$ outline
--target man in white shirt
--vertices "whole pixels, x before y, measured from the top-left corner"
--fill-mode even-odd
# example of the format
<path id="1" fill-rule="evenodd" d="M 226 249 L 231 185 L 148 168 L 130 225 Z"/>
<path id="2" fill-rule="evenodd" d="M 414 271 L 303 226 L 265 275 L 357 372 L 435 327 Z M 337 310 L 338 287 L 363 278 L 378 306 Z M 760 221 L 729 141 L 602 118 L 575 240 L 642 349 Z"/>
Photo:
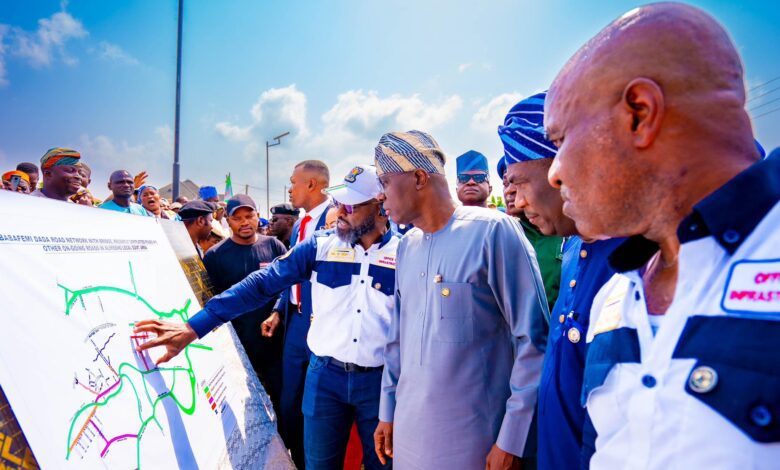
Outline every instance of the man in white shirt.
<path id="1" fill-rule="evenodd" d="M 137 323 L 139 331 L 155 332 L 159 337 L 142 348 L 165 345 L 169 352 L 161 360 L 167 360 L 177 354 L 191 341 L 206 334 L 217 326 L 267 302 L 283 289 L 306 279 L 311 281 L 312 322 L 308 337 L 312 362 L 306 374 L 303 408 L 305 419 L 305 466 L 310 470 L 342 468 L 352 422 L 356 422 L 363 447 L 364 465 L 367 470 L 389 468 L 390 464 L 382 465 L 373 450 L 373 432 L 377 425 L 385 343 L 394 306 L 396 252 L 400 241 L 388 230 L 387 217 L 378 199 L 379 189 L 375 170 L 369 166 L 356 166 L 345 178 L 343 184 L 328 189 L 340 209 L 335 231 L 319 232 L 274 261 L 268 268 L 256 271 L 228 290 L 214 298 L 186 324 L 147 321 Z"/>
<path id="2" fill-rule="evenodd" d="M 780 161 L 760 160 L 745 103 L 744 76 L 740 58 L 726 31 L 711 17 L 695 7 L 664 2 L 631 10 L 594 37 L 567 63 L 550 88 L 545 110 L 546 136 L 560 148 L 548 175 L 550 183 L 561 189 L 565 214 L 575 220 L 578 231 L 589 238 L 630 237 L 608 257 L 617 273 L 594 298 L 587 340 L 589 344 L 582 394 L 592 426 L 584 430 L 584 464 L 599 469 L 777 468 L 780 457 L 780 312 Z"/>

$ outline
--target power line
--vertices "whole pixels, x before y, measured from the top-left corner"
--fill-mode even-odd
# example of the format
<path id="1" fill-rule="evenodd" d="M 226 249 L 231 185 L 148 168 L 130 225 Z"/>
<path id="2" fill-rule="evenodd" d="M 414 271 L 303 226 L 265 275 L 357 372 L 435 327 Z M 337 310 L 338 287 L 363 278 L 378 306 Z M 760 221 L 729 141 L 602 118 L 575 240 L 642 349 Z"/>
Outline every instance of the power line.
<path id="1" fill-rule="evenodd" d="M 775 88 L 774 88 L 764 93 L 754 96 L 753 96 L 747 100 L 746 101 L 746 102 L 750 102 L 758 98 L 760 98 L 767 95 L 772 93 L 775 91 L 780 90 L 780 86 Z"/>
<path id="2" fill-rule="evenodd" d="M 768 111 L 759 115 L 753 117 L 753 120 L 755 120 L 764 116 L 780 111 L 780 107 L 776 108 L 775 108 Z"/>
<path id="3" fill-rule="evenodd" d="M 767 105 L 775 102 L 780 101 L 780 97 L 772 100 L 768 101 L 749 109 L 750 112 L 754 111 L 759 108 L 763 107 Z"/>
<path id="4" fill-rule="evenodd" d="M 780 76 L 775 77 L 765 82 L 755 86 L 749 89 L 748 91 L 752 91 L 756 89 L 760 88 L 770 83 L 780 80 Z"/>

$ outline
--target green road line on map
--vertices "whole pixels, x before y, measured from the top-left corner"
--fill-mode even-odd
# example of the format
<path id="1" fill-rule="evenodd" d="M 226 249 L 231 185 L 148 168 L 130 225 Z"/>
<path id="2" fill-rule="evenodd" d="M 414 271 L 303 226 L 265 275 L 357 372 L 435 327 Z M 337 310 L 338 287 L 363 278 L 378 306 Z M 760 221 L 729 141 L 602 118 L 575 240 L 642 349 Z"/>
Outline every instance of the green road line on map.
<path id="1" fill-rule="evenodd" d="M 90 409 L 106 406 L 110 401 L 121 392 L 125 381 L 129 382 L 137 402 L 137 409 L 141 426 L 137 434 L 137 464 L 140 469 L 140 443 L 142 435 L 146 427 L 153 420 L 162 431 L 162 427 L 156 415 L 156 406 L 165 398 L 170 397 L 181 411 L 188 415 L 193 415 L 196 408 L 196 380 L 191 360 L 189 356 L 189 349 L 194 348 L 212 351 L 211 347 L 198 344 L 193 344 L 185 347 L 184 356 L 188 367 L 180 367 L 158 368 L 144 371 L 126 362 L 121 363 L 117 369 L 118 381 L 118 389 L 102 398 L 102 402 L 89 403 L 78 410 L 72 420 L 68 434 L 66 461 L 70 457 L 72 450 L 71 444 L 76 445 L 71 441 L 76 424 L 81 414 Z M 191 304 L 191 300 L 187 299 L 182 309 L 175 309 L 168 312 L 158 311 L 145 299 L 137 293 L 131 262 L 129 264 L 130 278 L 134 288 L 132 292 L 118 287 L 104 286 L 91 287 L 74 291 L 62 285 L 58 284 L 64 291 L 66 308 L 65 315 L 69 316 L 74 304 L 79 300 L 84 309 L 84 296 L 100 292 L 112 292 L 128 296 L 137 300 L 158 317 L 168 319 L 177 316 L 183 323 L 189 319 L 188 310 Z M 168 391 L 159 395 L 153 400 L 149 392 L 145 376 L 151 373 L 172 372 L 172 384 Z M 174 392 L 175 388 L 177 372 L 186 372 L 189 380 L 190 397 L 191 403 L 188 407 L 182 403 Z M 147 419 L 143 419 L 141 399 L 132 378 L 124 371 L 128 369 L 139 374 L 143 382 L 146 399 L 152 406 L 152 413 Z M 129 326 L 136 326 L 133 321 Z"/>

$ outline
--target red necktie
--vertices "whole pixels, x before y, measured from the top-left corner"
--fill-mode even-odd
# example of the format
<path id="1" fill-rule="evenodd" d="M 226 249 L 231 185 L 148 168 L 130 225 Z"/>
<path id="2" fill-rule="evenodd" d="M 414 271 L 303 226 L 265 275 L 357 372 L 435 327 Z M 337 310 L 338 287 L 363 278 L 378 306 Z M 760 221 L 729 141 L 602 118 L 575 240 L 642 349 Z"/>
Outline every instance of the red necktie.
<path id="1" fill-rule="evenodd" d="M 305 215 L 301 221 L 297 242 L 298 243 L 303 242 L 305 235 L 305 231 L 307 223 L 312 219 L 310 215 Z M 300 283 L 295 285 L 296 292 L 296 296 L 298 303 L 298 312 L 301 313 L 302 288 Z"/>

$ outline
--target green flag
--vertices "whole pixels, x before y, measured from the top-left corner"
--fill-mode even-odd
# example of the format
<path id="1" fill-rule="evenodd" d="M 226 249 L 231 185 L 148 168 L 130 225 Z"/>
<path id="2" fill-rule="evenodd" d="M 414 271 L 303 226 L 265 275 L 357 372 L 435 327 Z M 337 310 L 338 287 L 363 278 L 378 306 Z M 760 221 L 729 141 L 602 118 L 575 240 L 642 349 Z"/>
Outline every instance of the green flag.
<path id="1" fill-rule="evenodd" d="M 230 173 L 226 175 L 225 186 L 225 198 L 229 198 L 233 197 L 233 189 L 231 177 Z"/>

